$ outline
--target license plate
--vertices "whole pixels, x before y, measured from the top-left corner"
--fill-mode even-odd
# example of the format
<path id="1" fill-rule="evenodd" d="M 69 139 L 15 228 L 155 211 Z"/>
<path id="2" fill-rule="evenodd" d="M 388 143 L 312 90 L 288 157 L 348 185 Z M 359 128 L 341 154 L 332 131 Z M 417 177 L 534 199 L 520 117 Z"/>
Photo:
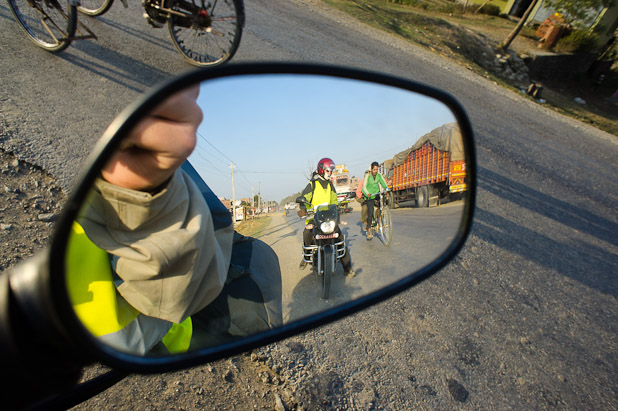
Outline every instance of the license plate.
<path id="1" fill-rule="evenodd" d="M 334 234 L 324 235 L 316 235 L 316 239 L 329 239 L 338 238 L 338 233 L 332 233 Z"/>

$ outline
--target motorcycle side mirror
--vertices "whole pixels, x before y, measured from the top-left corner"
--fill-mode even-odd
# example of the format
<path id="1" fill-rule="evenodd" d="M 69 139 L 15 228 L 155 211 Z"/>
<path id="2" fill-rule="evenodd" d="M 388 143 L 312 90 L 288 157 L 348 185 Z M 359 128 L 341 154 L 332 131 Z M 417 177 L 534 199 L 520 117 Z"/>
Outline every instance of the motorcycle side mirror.
<path id="1" fill-rule="evenodd" d="M 100 139 L 65 207 L 47 253 L 2 276 L 2 343 L 16 368 L 34 346 L 23 341 L 38 337 L 48 342 L 46 353 L 57 353 L 66 363 L 79 364 L 98 361 L 115 368 L 133 372 L 162 372 L 193 366 L 271 343 L 333 321 L 377 303 L 415 285 L 437 272 L 457 254 L 469 233 L 475 201 L 476 167 L 472 129 L 463 108 L 452 96 L 438 89 L 387 75 L 327 66 L 281 64 L 239 64 L 188 73 L 160 86 L 121 113 Z M 282 209 L 302 194 L 311 203 L 313 195 L 334 195 L 333 189 L 352 199 L 337 218 L 346 222 L 324 236 L 324 250 L 315 237 L 304 244 L 305 221 Z M 380 178 L 365 173 L 373 162 L 380 163 L 381 176 L 393 175 L 376 215 L 373 241 L 365 229 L 364 203 L 356 201 L 356 189 L 363 179 L 375 190 Z M 332 175 L 347 174 L 345 187 L 312 175 L 319 158 L 330 157 L 340 166 Z M 346 276 L 351 266 L 356 276 Z"/>

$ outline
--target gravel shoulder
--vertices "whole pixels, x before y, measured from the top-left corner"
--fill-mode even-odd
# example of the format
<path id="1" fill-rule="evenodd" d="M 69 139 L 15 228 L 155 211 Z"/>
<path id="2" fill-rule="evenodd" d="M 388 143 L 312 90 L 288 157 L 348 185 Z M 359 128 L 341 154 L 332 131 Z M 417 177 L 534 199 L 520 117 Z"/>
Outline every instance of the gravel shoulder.
<path id="1" fill-rule="evenodd" d="M 18 159 L 12 154 L 0 149 L 0 244 L 0 272 L 9 268 L 28 256 L 32 255 L 45 246 L 52 231 L 54 223 L 61 209 L 64 199 L 64 193 L 57 184 L 54 178 L 39 167 Z"/>

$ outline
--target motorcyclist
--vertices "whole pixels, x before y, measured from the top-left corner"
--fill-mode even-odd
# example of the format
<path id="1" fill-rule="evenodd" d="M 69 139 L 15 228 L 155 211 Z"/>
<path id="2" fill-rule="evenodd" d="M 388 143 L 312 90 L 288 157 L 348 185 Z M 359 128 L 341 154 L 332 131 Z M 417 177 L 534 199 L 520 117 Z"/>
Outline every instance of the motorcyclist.
<path id="1" fill-rule="evenodd" d="M 76 313 L 93 334 L 114 347 L 133 353 L 144 354 L 157 347 L 170 352 L 187 350 L 190 344 L 197 348 L 211 338 L 202 332 L 215 321 L 220 333 L 227 338 L 230 331 L 250 333 L 280 323 L 280 271 L 277 257 L 271 249 L 261 243 L 255 256 L 273 273 L 269 298 L 252 296 L 246 298 L 265 303 L 267 298 L 276 307 L 271 310 L 258 307 L 260 321 L 251 313 L 236 313 L 231 306 L 212 307 L 215 303 L 225 305 L 227 299 L 221 297 L 231 286 L 238 292 L 239 285 L 246 285 L 241 292 L 256 289 L 254 279 L 237 272 L 236 266 L 243 268 L 243 263 L 231 264 L 236 248 L 243 247 L 244 238 L 234 232 L 229 213 L 204 184 L 180 168 L 195 147 L 197 128 L 202 120 L 202 112 L 197 103 L 199 88 L 195 87 L 171 96 L 135 127 L 103 169 L 77 219 L 67 252 L 67 273 L 69 290 Z M 84 250 L 91 256 L 99 254 L 103 258 L 83 260 Z M 227 319 L 213 318 L 216 312 L 228 312 Z M 101 284 L 105 285 L 105 292 L 97 287 Z"/>
<path id="2" fill-rule="evenodd" d="M 380 191 L 380 185 L 386 190 L 388 190 L 388 186 L 384 178 L 378 171 L 379 165 L 377 162 L 372 162 L 370 169 L 370 173 L 366 174 L 364 179 L 362 191 L 364 202 L 367 207 L 367 221 L 366 219 L 367 227 L 367 239 L 373 239 L 372 225 L 374 213 L 374 206 L 379 208 L 379 203 L 376 198 L 377 195 Z"/>
<path id="3" fill-rule="evenodd" d="M 312 178 L 296 200 L 299 205 L 299 215 L 303 216 L 307 214 L 306 209 L 308 203 L 312 207 L 323 204 L 338 204 L 336 190 L 331 180 L 332 173 L 335 169 L 335 163 L 329 158 L 322 158 L 318 163 L 316 170 L 312 175 Z M 341 261 L 346 276 L 350 277 L 354 277 L 356 273 L 352 266 L 349 250 L 347 250 Z M 307 220 L 303 234 L 303 242 L 306 248 L 314 243 L 312 230 L 307 228 L 312 220 Z M 307 264 L 303 257 L 298 268 L 304 269 Z M 338 226 L 335 231 L 341 234 L 341 230 Z"/>

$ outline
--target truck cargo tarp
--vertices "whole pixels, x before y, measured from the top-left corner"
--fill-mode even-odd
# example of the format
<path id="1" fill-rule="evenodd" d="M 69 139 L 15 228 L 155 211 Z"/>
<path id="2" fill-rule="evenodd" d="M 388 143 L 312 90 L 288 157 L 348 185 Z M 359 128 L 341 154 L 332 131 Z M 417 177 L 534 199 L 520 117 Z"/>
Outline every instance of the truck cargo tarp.
<path id="1" fill-rule="evenodd" d="M 393 166 L 396 167 L 404 163 L 409 154 L 413 151 L 421 147 L 428 141 L 438 149 L 444 151 L 450 151 L 451 153 L 450 159 L 454 161 L 465 159 L 463 141 L 460 130 L 457 123 L 448 123 L 435 129 L 419 138 L 413 146 L 397 154 L 393 158 Z"/>

